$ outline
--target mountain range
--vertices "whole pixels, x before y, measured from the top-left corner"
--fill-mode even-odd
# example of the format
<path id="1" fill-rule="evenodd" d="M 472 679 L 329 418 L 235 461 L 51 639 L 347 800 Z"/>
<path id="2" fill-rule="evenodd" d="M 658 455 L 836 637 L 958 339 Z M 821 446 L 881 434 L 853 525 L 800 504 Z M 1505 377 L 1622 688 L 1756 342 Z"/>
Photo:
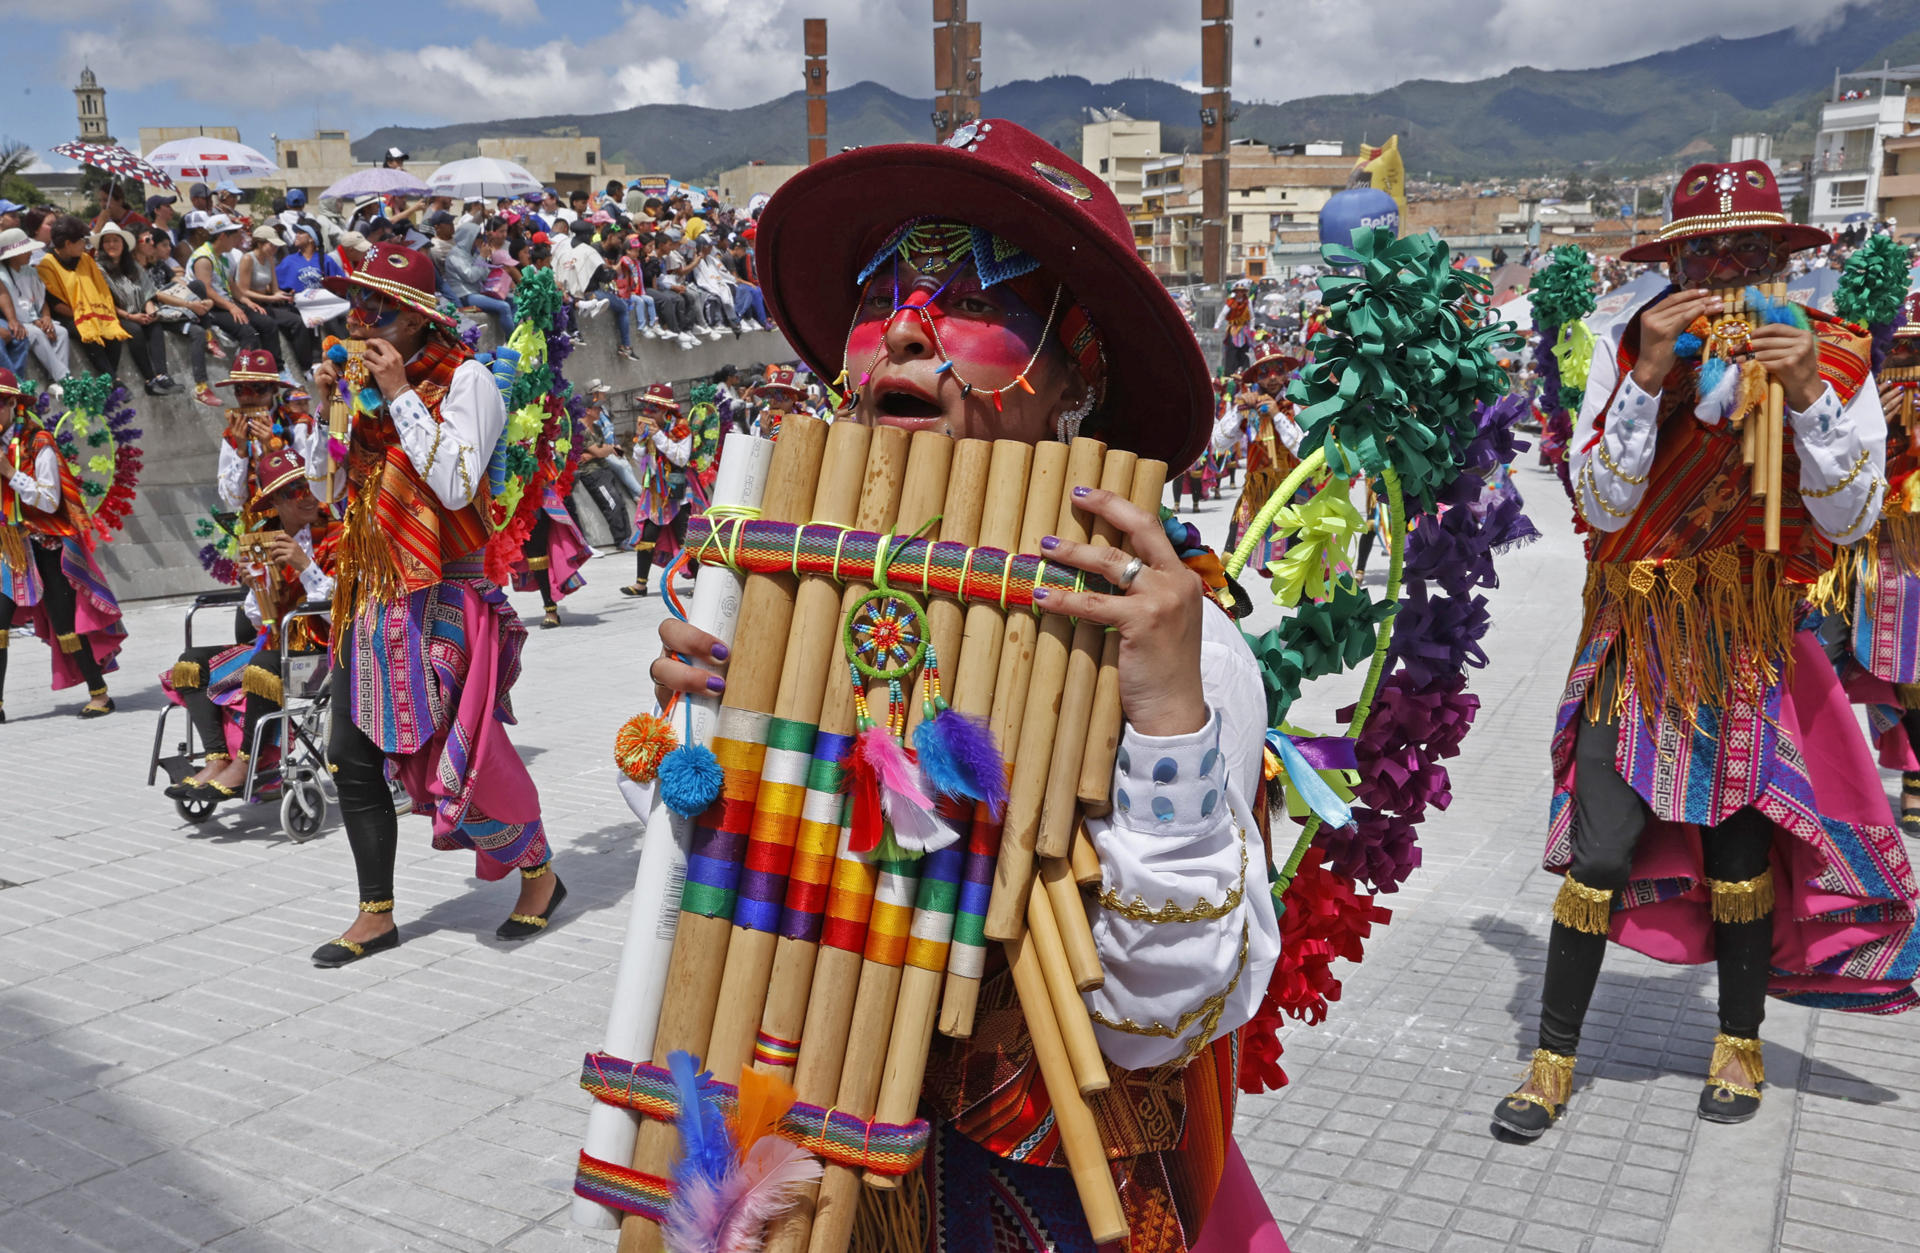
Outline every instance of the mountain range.
<path id="1" fill-rule="evenodd" d="M 1714 38 L 1617 65 L 1578 70 L 1519 69 L 1473 82 L 1408 81 L 1385 91 L 1236 106 L 1233 136 L 1275 144 L 1312 139 L 1377 142 L 1397 132 L 1410 176 L 1449 179 L 1561 174 L 1585 166 L 1624 176 L 1675 167 L 1698 155 L 1724 152 L 1730 135 L 1757 132 L 1773 135 L 1775 157 L 1794 159 L 1810 151 L 1821 103 L 1836 73 L 1920 62 L 1920 0 L 1879 0 L 1850 8 L 1815 32 L 1784 30 L 1744 39 Z M 520 118 L 428 128 L 386 127 L 353 143 L 355 156 L 368 161 L 395 144 L 425 163 L 475 155 L 480 136 L 576 133 L 600 137 L 604 160 L 697 182 L 752 160 L 792 164 L 804 161 L 804 95 L 797 93 L 731 111 L 687 105 L 646 105 L 610 113 Z M 1163 147 L 1172 152 L 1198 147 L 1199 96 L 1185 88 L 1148 78 L 1098 84 L 1072 75 L 1010 82 L 982 91 L 982 115 L 1012 119 L 1076 154 L 1088 108 L 1119 108 L 1135 118 L 1161 121 Z M 930 139 L 932 99 L 909 97 L 871 81 L 829 93 L 829 149 Z"/>

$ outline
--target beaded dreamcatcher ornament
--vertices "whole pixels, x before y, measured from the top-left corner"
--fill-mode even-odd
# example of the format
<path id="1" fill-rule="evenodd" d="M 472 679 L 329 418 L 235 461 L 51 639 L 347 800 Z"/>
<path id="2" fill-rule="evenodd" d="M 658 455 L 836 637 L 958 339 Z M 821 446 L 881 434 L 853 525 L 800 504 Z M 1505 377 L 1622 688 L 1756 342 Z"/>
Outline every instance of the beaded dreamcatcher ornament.
<path id="1" fill-rule="evenodd" d="M 1710 426 L 1727 422 L 1731 429 L 1741 429 L 1748 418 L 1763 415 L 1767 399 L 1768 382 L 1767 369 L 1749 355 L 1752 333 L 1762 325 L 1785 324 L 1804 330 L 1809 326 L 1804 311 L 1791 300 L 1777 300 L 1756 286 L 1749 286 L 1731 302 L 1734 311 L 1711 318 L 1698 318 L 1675 342 L 1675 354 L 1684 359 L 1697 357 L 1695 417 Z"/>

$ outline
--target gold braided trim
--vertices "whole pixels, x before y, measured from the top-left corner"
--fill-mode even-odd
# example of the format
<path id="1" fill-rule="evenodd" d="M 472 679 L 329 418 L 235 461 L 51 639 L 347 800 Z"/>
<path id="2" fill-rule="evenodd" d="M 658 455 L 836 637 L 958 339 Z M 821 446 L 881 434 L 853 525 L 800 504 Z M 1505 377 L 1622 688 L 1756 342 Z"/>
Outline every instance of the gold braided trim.
<path id="1" fill-rule="evenodd" d="M 1630 518 L 1635 510 L 1629 509 L 1624 511 L 1614 509 L 1598 491 L 1592 468 L 1592 462 L 1587 462 L 1582 469 L 1580 483 L 1594 503 L 1607 514 L 1616 518 Z"/>
<path id="2" fill-rule="evenodd" d="M 1871 450 L 1863 449 L 1850 470 L 1839 482 L 1830 487 L 1819 490 L 1810 490 L 1804 487 L 1799 488 L 1802 499 L 1825 499 L 1836 495 L 1847 488 L 1871 462 Z"/>
<path id="3" fill-rule="evenodd" d="M 209 765 L 218 764 L 224 764 L 229 762 L 233 759 L 229 753 L 222 751 L 210 751 L 204 755 L 204 762 Z"/>
<path id="4" fill-rule="evenodd" d="M 548 919 L 540 916 L 515 913 L 511 913 L 508 921 L 543 928 L 547 927 L 549 923 Z"/>
<path id="5" fill-rule="evenodd" d="M 24 576 L 28 569 L 30 561 L 23 527 L 0 522 L 0 561 Z"/>
<path id="6" fill-rule="evenodd" d="M 98 687 L 88 687 L 89 696 L 96 699 L 107 696 L 108 689 L 104 684 Z"/>
<path id="7" fill-rule="evenodd" d="M 284 705 L 282 676 L 259 666 L 250 664 L 243 669 L 241 680 L 242 689 L 249 695 L 260 697 L 276 705 Z"/>
<path id="8" fill-rule="evenodd" d="M 239 762 L 244 763 L 252 760 L 250 755 L 246 750 L 241 750 L 235 754 L 234 759 Z"/>
<path id="9" fill-rule="evenodd" d="M 1765 1081 L 1762 1042 L 1758 1039 L 1745 1039 L 1721 1033 L 1715 1036 L 1708 1074 L 1713 1076 L 1731 1062 L 1738 1061 L 1754 1086 L 1740 1085 L 1724 1079 L 1710 1077 L 1708 1081 L 1711 1085 L 1757 1099 L 1760 1095 L 1757 1085 Z"/>
<path id="10" fill-rule="evenodd" d="M 540 571 L 549 569 L 551 564 L 550 555 L 526 558 L 529 571 Z"/>
<path id="11" fill-rule="evenodd" d="M 331 942 L 335 945 L 344 948 L 357 957 L 364 957 L 365 949 L 361 944 L 348 940 L 342 935 Z"/>
<path id="12" fill-rule="evenodd" d="M 1920 513 L 1909 511 L 1894 512 L 1896 501 L 1890 498 L 1884 503 L 1887 510 L 1875 529 L 1880 543 L 1890 545 L 1893 561 L 1903 573 L 1920 576 Z M 1902 488 L 1900 503 L 1904 506 L 1907 496 L 1920 495 L 1920 476 L 1910 476 Z M 1913 507 L 1920 508 L 1920 499 L 1915 499 Z"/>
<path id="13" fill-rule="evenodd" d="M 1717 923 L 1740 923 L 1757 921 L 1768 917 L 1776 906 L 1773 875 L 1770 868 L 1752 879 L 1735 882 L 1707 879 L 1712 920 Z"/>
<path id="14" fill-rule="evenodd" d="M 76 633 L 60 633 L 56 638 L 59 649 L 62 653 L 69 654 L 77 653 L 82 647 L 81 637 Z"/>
<path id="15" fill-rule="evenodd" d="M 1561 1055 L 1542 1048 L 1536 1048 L 1532 1055 L 1528 1070 L 1522 1080 L 1521 1089 L 1534 1088 L 1542 1095 L 1537 1096 L 1530 1092 L 1517 1090 L 1509 1095 L 1508 1100 L 1523 1100 L 1544 1107 L 1550 1115 L 1557 1116 L 1570 1097 L 1576 1058 L 1571 1055 Z"/>
<path id="16" fill-rule="evenodd" d="M 1218 919 L 1226 916 L 1239 906 L 1243 898 L 1249 858 L 1245 831 L 1242 827 L 1239 831 L 1241 844 L 1240 879 L 1220 903 L 1215 905 L 1202 896 L 1190 907 L 1182 908 L 1169 899 L 1159 909 L 1151 909 L 1137 892 L 1132 901 L 1123 901 L 1112 888 L 1102 889 L 1098 899 L 1101 906 L 1128 919 L 1151 924 L 1191 923 Z"/>
<path id="17" fill-rule="evenodd" d="M 1130 1018 L 1115 1021 L 1097 1010 L 1088 1011 L 1095 1023 L 1126 1034 L 1179 1040 L 1198 1022 L 1202 1028 L 1194 1033 L 1180 1056 L 1171 1065 L 1185 1065 L 1210 1044 L 1228 998 L 1232 995 L 1245 972 L 1250 936 L 1248 924 L 1243 920 L 1241 943 L 1234 977 L 1226 988 L 1185 1013 L 1172 1025 L 1156 1022 L 1143 1025 Z"/>
<path id="18" fill-rule="evenodd" d="M 1694 726 L 1702 707 L 1723 708 L 1734 695 L 1752 699 L 1789 672 L 1798 605 L 1808 589 L 1785 581 L 1783 559 L 1779 554 L 1751 553 L 1751 578 L 1744 578 L 1741 548 L 1732 545 L 1684 558 L 1589 564 L 1582 637 L 1591 638 L 1604 619 L 1616 627 L 1614 652 L 1632 679 L 1613 685 L 1613 709 L 1600 709 L 1603 684 L 1589 688 L 1587 714 L 1592 721 L 1624 717 L 1630 697 L 1637 696 L 1648 718 L 1662 700 L 1670 712 Z"/>
<path id="19" fill-rule="evenodd" d="M 1741 230 L 1764 226 L 1780 226 L 1789 224 L 1784 213 L 1768 211 L 1751 210 L 1691 216 L 1677 219 L 1664 225 L 1659 232 L 1658 239 L 1663 242 L 1699 235 Z"/>
<path id="20" fill-rule="evenodd" d="M 536 866 L 520 868 L 519 872 L 524 882 L 535 880 L 549 873 L 550 863 L 543 862 Z"/>
<path id="21" fill-rule="evenodd" d="M 1600 461 L 1618 480 L 1630 486 L 1639 486 L 1648 482 L 1652 472 L 1650 468 L 1647 473 L 1636 478 L 1625 473 L 1612 458 L 1606 447 L 1606 442 L 1603 437 L 1595 446 Z"/>
<path id="22" fill-rule="evenodd" d="M 395 907 L 395 900 L 390 898 L 385 900 L 371 901 L 363 901 L 359 903 L 358 908 L 360 912 L 370 914 L 390 913 Z"/>
<path id="23" fill-rule="evenodd" d="M 170 678 L 171 684 L 176 691 L 195 689 L 204 685 L 204 670 L 199 662 L 183 659 L 176 662 L 172 669 Z"/>
<path id="24" fill-rule="evenodd" d="M 337 623 L 350 622 L 361 603 L 394 599 L 404 587 L 392 543 L 377 524 L 375 508 L 386 467 L 383 459 L 369 472 L 347 510 L 335 558 L 336 580 L 331 619 Z"/>
<path id="25" fill-rule="evenodd" d="M 1605 935 L 1609 929 L 1613 891 L 1590 887 L 1580 883 L 1570 874 L 1564 877 L 1553 906 L 1553 917 L 1557 923 L 1587 934 Z"/>

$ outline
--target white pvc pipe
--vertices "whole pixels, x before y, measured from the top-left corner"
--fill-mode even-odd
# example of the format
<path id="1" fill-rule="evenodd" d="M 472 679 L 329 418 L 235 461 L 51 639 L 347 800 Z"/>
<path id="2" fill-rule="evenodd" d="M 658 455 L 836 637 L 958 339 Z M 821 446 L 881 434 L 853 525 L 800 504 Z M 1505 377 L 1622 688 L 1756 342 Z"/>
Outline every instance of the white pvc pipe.
<path id="1" fill-rule="evenodd" d="M 603 1051 L 633 1061 L 650 1061 L 679 910 L 692 824 L 656 802 L 655 788 L 620 777 L 621 793 L 646 825 L 630 908 L 626 939 L 617 971 Z M 727 435 L 713 492 L 713 505 L 759 508 L 764 492 L 774 443 L 739 432 Z M 731 645 L 742 595 L 743 576 L 716 564 L 698 571 L 687 620 Z M 589 1113 L 583 1148 L 594 1157 L 624 1165 L 632 1159 L 640 1119 L 631 1111 L 595 1100 Z M 692 744 L 709 742 L 720 701 L 714 696 L 683 697 L 683 706 L 691 710 L 691 730 L 683 722 L 678 729 Z M 575 1194 L 571 1210 L 572 1222 L 581 1227 L 611 1229 L 619 1226 L 619 1212 Z"/>

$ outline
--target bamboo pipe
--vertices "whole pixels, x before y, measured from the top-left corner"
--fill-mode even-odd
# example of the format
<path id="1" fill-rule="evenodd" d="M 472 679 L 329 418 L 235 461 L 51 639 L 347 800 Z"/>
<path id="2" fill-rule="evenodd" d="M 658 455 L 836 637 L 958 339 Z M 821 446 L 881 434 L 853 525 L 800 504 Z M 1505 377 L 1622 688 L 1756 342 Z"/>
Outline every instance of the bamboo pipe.
<path id="1" fill-rule="evenodd" d="M 1085 818 L 1083 817 L 1077 821 L 1069 859 L 1076 882 L 1082 886 L 1099 886 L 1103 877 L 1101 863 L 1086 832 Z"/>
<path id="2" fill-rule="evenodd" d="M 1061 954 L 1070 972 L 1075 989 L 1083 993 L 1103 986 L 1104 977 L 1080 885 L 1068 858 L 1045 858 L 1040 861 L 1040 881 L 1050 900 L 1050 907 L 1061 941 Z"/>
<path id="3" fill-rule="evenodd" d="M 1086 814 L 1101 817 L 1111 809 L 1112 775 L 1123 720 L 1118 685 L 1118 663 L 1119 637 L 1111 632 L 1105 639 L 1077 792 Z M 1142 458 L 1137 464 L 1129 500 L 1136 506 L 1157 516 L 1166 481 L 1166 463 Z"/>
<path id="4" fill-rule="evenodd" d="M 1030 890 L 1027 915 L 1031 950 L 1038 957 L 1061 1038 L 1074 1074 L 1078 1092 L 1087 1096 L 1110 1087 L 1110 1078 L 1073 975 L 1066 960 L 1051 901 L 1045 885 L 1036 881 Z"/>
<path id="5" fill-rule="evenodd" d="M 1075 825 L 1078 780 L 1084 761 L 1095 692 L 1106 629 L 1100 624 L 1084 620 L 1074 627 L 1064 686 L 1061 694 L 1056 745 L 1049 770 L 1041 815 L 1037 846 L 1042 857 L 1058 857 L 1070 851 Z M 1099 485 L 1104 490 L 1119 496 L 1129 496 L 1138 461 L 1137 455 L 1117 448 L 1107 453 Z M 1095 521 L 1088 542 L 1095 547 L 1111 547 L 1121 542 L 1118 528 L 1103 518 Z"/>
<path id="6" fill-rule="evenodd" d="M 838 651 L 842 590 L 829 574 L 803 577 L 797 593 L 746 855 L 748 867 L 778 879 L 770 888 L 784 898 L 827 681 Z M 734 915 L 734 927 L 704 1065 L 716 1075 L 736 1076 L 750 1060 L 768 989 L 777 940 L 778 902 L 752 901 L 744 891 Z M 904 465 L 905 439 L 875 439 L 875 429 L 856 423 L 835 423 L 829 433 L 826 453 L 808 521 L 830 526 L 851 526 L 869 500 L 894 496 Z"/>
<path id="7" fill-rule="evenodd" d="M 968 439 L 955 442 L 939 534 L 941 540 L 976 546 L 978 541 L 993 447 L 990 441 Z M 942 596 L 932 599 L 926 608 L 929 637 L 949 687 L 957 671 L 966 608 L 955 598 Z M 924 718 L 925 678 L 924 670 L 914 681 L 908 706 L 907 734 L 908 738 Z"/>
<path id="8" fill-rule="evenodd" d="M 1018 615 L 1009 623 L 1008 638 L 1014 660 L 1010 668 L 1007 653 L 1002 655 L 1001 684 L 996 684 L 996 709 L 1006 694 L 1009 723 L 1021 728 L 1003 755 L 1012 765 L 1008 803 L 985 930 L 988 937 L 1004 941 L 1018 935 L 1025 925 L 1026 900 L 1034 866 L 1040 809 L 1043 803 L 1073 627 L 1070 619 L 1056 615 Z M 1037 502 L 1030 489 L 1028 512 L 1023 514 L 1021 551 L 1038 551 L 1040 540 L 1049 532 L 1084 541 L 1089 531 L 1089 516 L 1076 507 L 1070 489 L 1098 484 L 1105 446 L 1097 440 L 1077 439 L 1064 450 L 1065 466 L 1051 518 L 1043 508 L 1038 519 L 1046 524 L 1037 534 L 1032 506 Z M 1023 690 L 1017 701 L 1001 689 L 1008 679 Z M 1016 637 L 1021 644 L 1017 652 L 1011 646 Z M 1041 445 L 1041 449 L 1059 449 L 1060 445 Z"/>
<path id="9" fill-rule="evenodd" d="M 797 588 L 792 576 L 755 574 L 746 579 L 734 652 L 716 726 L 717 735 L 726 736 L 738 727 L 763 724 L 778 692 L 786 634 Z M 669 967 L 651 1061 L 664 1066 L 674 1050 L 705 1056 L 730 938 L 731 916 L 712 917 L 682 909 Z M 775 450 L 761 516 L 778 521 L 805 521 L 826 442 L 826 424 L 812 418 L 796 418 L 788 424 Z M 655 1176 L 664 1176 L 670 1167 L 678 1134 L 670 1123 L 647 1120 L 641 1126 L 634 1151 L 633 1168 Z M 622 1221 L 619 1253 L 652 1253 L 662 1247 L 658 1225 L 631 1214 Z M 743 779 L 728 781 L 734 792 L 717 803 L 751 803 Z M 753 784 L 757 786 L 757 762 L 749 752 L 754 769 Z"/>
<path id="10" fill-rule="evenodd" d="M 1772 553 L 1780 552 L 1783 496 L 1782 481 L 1785 412 L 1784 389 L 1778 380 L 1770 377 L 1767 385 L 1766 420 L 1763 428 L 1767 441 L 1767 492 L 1764 511 L 1764 533 L 1765 551 Z M 1776 301 L 1785 300 L 1785 282 L 1767 284 L 1766 293 Z"/>

